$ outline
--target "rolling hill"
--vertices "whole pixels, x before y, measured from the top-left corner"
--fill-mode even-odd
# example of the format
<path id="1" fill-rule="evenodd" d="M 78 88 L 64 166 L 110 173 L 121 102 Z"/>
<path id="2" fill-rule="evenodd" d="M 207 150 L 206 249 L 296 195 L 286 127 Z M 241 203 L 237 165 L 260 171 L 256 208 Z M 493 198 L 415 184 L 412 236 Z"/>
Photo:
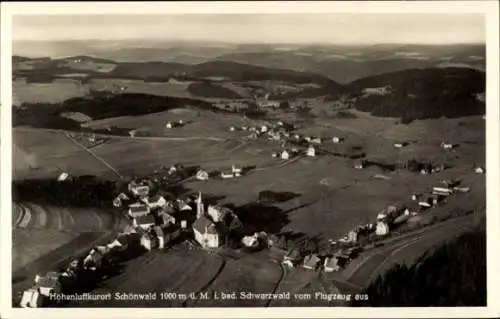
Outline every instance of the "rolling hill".
<path id="1" fill-rule="evenodd" d="M 17 56 L 13 58 L 13 78 L 25 78 L 29 81 L 38 82 L 41 78 L 45 82 L 58 78 L 115 78 L 136 79 L 148 81 L 154 80 L 160 82 L 166 82 L 172 77 L 180 77 L 184 79 L 195 78 L 220 77 L 232 81 L 263 81 L 270 80 L 296 84 L 313 83 L 320 85 L 335 85 L 334 81 L 325 76 L 309 72 L 303 72 L 285 69 L 270 68 L 234 62 L 217 60 L 193 65 L 178 63 L 152 62 L 131 62 L 121 63 L 90 57 L 72 57 L 61 59 L 32 59 Z M 101 71 L 105 66 L 108 71 Z M 81 67 L 83 63 L 87 67 Z"/>
<path id="2" fill-rule="evenodd" d="M 378 75 L 354 81 L 345 87 L 345 91 L 355 96 L 354 107 L 360 111 L 369 112 L 373 115 L 385 117 L 401 117 L 404 123 L 416 119 L 438 118 L 442 116 L 449 118 L 481 114 L 485 113 L 485 104 L 477 96 L 485 91 L 485 72 L 466 68 L 429 68 L 427 69 L 415 69 Z"/>

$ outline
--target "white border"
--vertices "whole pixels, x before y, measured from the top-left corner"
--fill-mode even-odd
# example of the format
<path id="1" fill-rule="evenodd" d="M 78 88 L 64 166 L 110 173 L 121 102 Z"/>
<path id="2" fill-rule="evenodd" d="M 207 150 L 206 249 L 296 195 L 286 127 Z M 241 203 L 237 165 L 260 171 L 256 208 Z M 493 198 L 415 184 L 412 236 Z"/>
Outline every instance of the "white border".
<path id="1" fill-rule="evenodd" d="M 473 317 L 500 317 L 499 294 L 500 280 L 498 251 L 500 226 L 498 192 L 499 180 L 499 78 L 499 49 L 498 45 L 499 33 L 498 1 L 452 1 L 426 2 L 422 1 L 402 2 L 307 2 L 300 2 L 173 2 L 169 3 L 135 2 L 101 2 L 97 3 L 83 2 L 39 2 L 1 3 L 1 10 L 1 154 L 1 208 L 0 220 L 2 228 L 0 242 L 2 255 L 0 273 L 2 279 L 0 317 L 7 318 L 36 318 L 40 317 L 53 318 L 161 318 L 165 317 L 206 318 L 292 318 L 315 317 L 319 318 L 348 317 L 394 318 L 405 317 L 417 318 L 432 317 L 454 318 Z M 11 309 L 11 213 L 11 189 L 10 180 L 12 164 L 11 151 L 11 115 L 10 108 L 12 100 L 11 87 L 11 17 L 16 14 L 59 14 L 70 15 L 75 14 L 175 14 L 200 13 L 435 13 L 474 13 L 485 14 L 487 27 L 487 134 L 487 254 L 488 276 L 488 307 L 470 308 L 291 308 L 244 308 L 132 309 Z M 443 267 L 453 267 L 453 265 L 443 265 Z"/>

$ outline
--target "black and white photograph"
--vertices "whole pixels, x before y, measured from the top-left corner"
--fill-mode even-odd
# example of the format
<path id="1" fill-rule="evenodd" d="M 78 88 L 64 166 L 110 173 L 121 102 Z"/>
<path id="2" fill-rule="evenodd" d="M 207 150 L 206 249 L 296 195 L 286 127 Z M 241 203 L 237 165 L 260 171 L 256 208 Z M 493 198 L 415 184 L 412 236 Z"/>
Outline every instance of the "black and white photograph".
<path id="1" fill-rule="evenodd" d="M 479 10 L 395 11 L 256 12 L 211 10 L 197 12 L 150 8 L 151 12 L 118 10 L 118 3 L 105 11 L 84 9 L 61 15 L 47 7 L 45 13 L 30 14 L 16 10 L 9 18 L 9 51 L 2 50 L 2 62 L 8 60 L 9 103 L 2 103 L 2 117 L 9 112 L 8 137 L 2 136 L 2 147 L 9 142 L 8 171 L 2 169 L 2 184 L 9 184 L 10 193 L 2 197 L 2 212 L 12 216 L 2 218 L 2 233 L 8 232 L 8 253 L 2 250 L 12 279 L 4 282 L 10 292 L 9 307 L 28 312 L 27 308 L 248 308 L 335 308 L 474 307 L 491 307 L 490 261 L 489 223 L 498 223 L 497 198 L 487 204 L 487 177 L 498 175 L 498 158 L 487 158 L 499 149 L 486 128 L 498 131 L 498 103 L 490 106 L 490 79 L 498 80 L 498 73 L 489 78 L 487 53 L 490 45 L 498 46 L 498 39 L 488 41 L 487 14 Z M 485 1 L 494 12 L 499 3 Z"/>

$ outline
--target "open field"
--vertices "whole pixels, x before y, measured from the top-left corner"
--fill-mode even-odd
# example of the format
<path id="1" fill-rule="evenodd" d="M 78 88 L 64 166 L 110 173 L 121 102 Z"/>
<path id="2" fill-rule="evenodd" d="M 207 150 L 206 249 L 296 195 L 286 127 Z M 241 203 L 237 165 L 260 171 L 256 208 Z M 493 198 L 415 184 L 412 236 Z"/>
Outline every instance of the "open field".
<path id="1" fill-rule="evenodd" d="M 161 300 L 159 294 L 163 292 L 174 292 L 178 294 L 183 293 L 199 292 L 218 275 L 220 269 L 224 266 L 224 262 L 221 258 L 214 255 L 210 255 L 203 251 L 175 252 L 168 252 L 152 251 L 128 262 L 122 273 L 105 281 L 100 288 L 94 291 L 96 293 L 116 292 L 123 293 L 134 293 L 157 292 L 158 299 L 149 303 L 129 301 L 114 300 L 104 304 L 108 307 L 135 307 L 154 306 L 168 307 L 169 306 L 180 306 L 182 302 L 178 301 Z M 95 301 L 84 305 L 83 306 L 98 306 L 99 301 Z M 82 306 L 78 304 L 74 306 Z"/>
<path id="2" fill-rule="evenodd" d="M 19 218 L 19 222 L 13 225 L 14 228 L 34 229 L 40 229 L 79 232 L 100 232 L 108 230 L 120 231 L 127 225 L 127 221 L 124 217 L 110 211 L 106 211 L 93 208 L 84 208 L 44 206 L 33 203 L 25 203 L 18 204 L 22 209 L 23 216 Z"/>
<path id="3" fill-rule="evenodd" d="M 242 292 L 263 293 L 272 293 L 274 288 L 281 278 L 281 270 L 279 265 L 267 261 L 256 259 L 251 255 L 247 255 L 240 259 L 234 260 L 230 259 L 225 262 L 225 266 L 223 270 L 206 291 L 211 295 L 214 293 L 227 292 Z M 237 300 L 199 300 L 192 305 L 198 307 L 234 307 L 257 306 L 266 306 L 268 302 L 265 300 L 247 300 L 238 298 Z"/>
<path id="4" fill-rule="evenodd" d="M 124 93 L 143 93 L 161 96 L 168 96 L 186 98 L 201 98 L 190 93 L 188 89 L 189 85 L 193 83 L 201 83 L 192 81 L 156 82 L 145 82 L 141 80 L 119 79 L 120 78 L 112 79 L 92 79 L 86 84 L 74 79 L 56 79 L 50 83 L 28 83 L 23 79 L 16 79 L 13 83 L 13 105 L 19 105 L 23 103 L 58 103 L 70 98 L 84 96 L 92 91 L 110 91 Z M 250 97 L 245 88 L 232 85 L 233 84 L 229 83 L 223 86 L 238 93 L 242 93 L 246 97 Z M 73 77 L 79 74 L 67 74 Z"/>
<path id="5" fill-rule="evenodd" d="M 12 269 L 14 272 L 40 257 L 78 237 L 78 233 L 66 231 L 39 229 L 14 229 L 12 235 L 13 246 L 12 247 Z"/>
<path id="6" fill-rule="evenodd" d="M 77 81 L 70 79 L 58 79 L 51 83 L 28 83 L 24 80 L 16 80 L 12 82 L 13 100 L 13 105 L 19 105 L 23 103 L 58 103 L 70 98 L 75 97 L 83 96 L 89 92 L 89 86 L 81 84 Z"/>
<path id="7" fill-rule="evenodd" d="M 54 246 L 46 246 L 46 251 L 42 254 L 30 255 L 31 251 L 26 250 L 23 255 L 18 255 L 17 260 L 21 261 L 25 265 L 18 267 L 13 272 L 12 282 L 13 298 L 20 297 L 22 291 L 32 286 L 34 278 L 36 274 L 44 275 L 47 271 L 57 271 L 66 267 L 71 260 L 76 256 L 84 254 L 94 245 L 100 245 L 108 243 L 116 234 L 110 231 L 101 232 L 81 233 L 70 239 L 66 238 L 65 242 L 59 242 L 58 239 L 64 239 L 57 236 L 48 238 L 47 235 L 54 231 L 40 230 L 35 231 L 31 230 L 24 236 L 18 236 L 19 242 L 14 243 L 13 250 L 22 246 L 30 246 L 32 240 L 44 238 L 48 239 Z M 39 236 L 36 234 L 32 239 L 30 235 L 31 232 L 35 233 L 39 232 Z M 14 234 L 19 231 L 14 229 Z"/>
<path id="8" fill-rule="evenodd" d="M 110 179 L 117 179 L 116 174 L 112 171 L 104 164 L 90 154 L 83 148 L 75 143 L 62 132 L 46 130 L 36 130 L 17 128 L 13 130 L 13 144 L 14 156 L 13 179 L 42 178 L 57 178 L 61 172 L 67 172 L 71 175 L 75 176 L 84 175 L 95 175 Z"/>

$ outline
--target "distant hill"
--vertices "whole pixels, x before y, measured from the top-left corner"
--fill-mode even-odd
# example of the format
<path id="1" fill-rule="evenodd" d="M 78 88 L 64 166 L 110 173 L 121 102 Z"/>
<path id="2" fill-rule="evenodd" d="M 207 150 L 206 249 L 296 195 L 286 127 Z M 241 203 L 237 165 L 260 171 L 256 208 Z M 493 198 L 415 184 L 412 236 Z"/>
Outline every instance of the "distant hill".
<path id="1" fill-rule="evenodd" d="M 485 70 L 485 46 L 480 44 L 476 45 L 447 45 L 439 46 L 417 45 L 385 45 L 363 46 L 309 46 L 282 50 L 270 49 L 257 51 L 237 52 L 221 55 L 216 58 L 219 59 L 274 68 L 281 68 L 318 73 L 327 76 L 337 82 L 344 84 L 369 76 L 415 68 L 427 68 L 439 66 L 446 63 L 460 64 L 467 67 L 481 70 Z"/>
<path id="2" fill-rule="evenodd" d="M 271 80 L 297 84 L 312 83 L 324 86 L 336 84 L 334 81 L 325 76 L 309 72 L 301 72 L 293 70 L 270 68 L 226 61 L 213 61 L 192 65 L 179 63 L 151 62 L 118 63 L 104 59 L 98 59 L 86 56 L 60 59 L 25 59 L 21 62 L 30 67 L 22 67 L 18 65 L 14 65 L 13 73 L 15 77 L 25 77 L 29 80 L 44 76 L 44 78 L 57 78 L 65 74 L 70 74 L 76 70 L 80 72 L 84 71 L 88 78 L 115 78 L 136 79 L 148 81 L 152 79 L 164 82 L 168 81 L 170 77 L 179 76 L 190 78 L 223 77 L 233 81 L 260 81 Z M 99 72 L 98 66 L 104 64 L 114 66 L 107 72 Z M 83 68 L 79 66 L 83 63 L 87 64 L 92 61 L 95 68 L 89 67 Z M 21 57 L 16 57 L 17 61 Z"/>
<path id="3" fill-rule="evenodd" d="M 355 81 L 345 86 L 344 90 L 355 97 L 354 107 L 360 111 L 369 112 L 373 115 L 387 117 L 401 117 L 405 123 L 415 119 L 437 118 L 442 116 L 451 118 L 471 115 L 484 114 L 486 105 L 476 97 L 485 91 L 485 72 L 466 68 L 429 68 L 427 69 L 415 69 L 377 75 Z M 381 94 L 371 93 L 381 89 L 386 92 Z"/>

